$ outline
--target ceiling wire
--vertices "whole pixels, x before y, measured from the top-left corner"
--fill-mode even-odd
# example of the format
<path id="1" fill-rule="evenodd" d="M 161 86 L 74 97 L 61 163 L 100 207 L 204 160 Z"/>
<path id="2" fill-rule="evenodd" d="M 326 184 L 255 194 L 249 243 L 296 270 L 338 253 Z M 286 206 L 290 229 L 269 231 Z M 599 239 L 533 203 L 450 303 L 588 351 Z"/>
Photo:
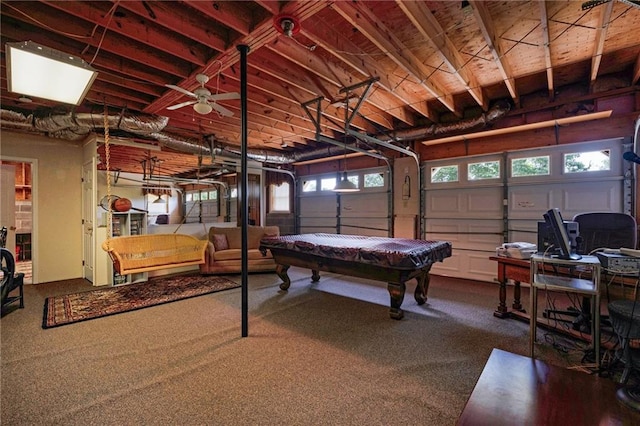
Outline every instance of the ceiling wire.
<path id="1" fill-rule="evenodd" d="M 104 26 L 104 30 L 101 37 L 97 47 L 94 55 L 89 64 L 92 65 L 101 49 L 103 42 L 110 24 L 115 13 L 115 11 L 120 1 L 121 0 L 117 0 L 112 6 L 108 14 L 108 20 Z M 98 26 L 99 25 L 94 26 L 94 34 Z M 87 44 L 87 49 L 89 46 Z"/>

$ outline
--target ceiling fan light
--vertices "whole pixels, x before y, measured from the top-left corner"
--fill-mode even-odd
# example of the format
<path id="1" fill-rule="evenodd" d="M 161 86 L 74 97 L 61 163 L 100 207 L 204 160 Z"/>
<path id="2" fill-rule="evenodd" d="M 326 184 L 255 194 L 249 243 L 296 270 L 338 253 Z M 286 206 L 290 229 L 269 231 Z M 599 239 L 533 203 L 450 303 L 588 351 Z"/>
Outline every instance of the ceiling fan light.
<path id="1" fill-rule="evenodd" d="M 24 42 L 6 43 L 7 83 L 8 91 L 21 94 L 73 105 L 80 105 L 96 77 L 98 72 L 82 59 L 29 41 Z"/>
<path id="2" fill-rule="evenodd" d="M 193 105 L 193 107 L 196 112 L 203 115 L 209 114 L 213 109 L 211 105 L 205 102 L 199 102 Z"/>

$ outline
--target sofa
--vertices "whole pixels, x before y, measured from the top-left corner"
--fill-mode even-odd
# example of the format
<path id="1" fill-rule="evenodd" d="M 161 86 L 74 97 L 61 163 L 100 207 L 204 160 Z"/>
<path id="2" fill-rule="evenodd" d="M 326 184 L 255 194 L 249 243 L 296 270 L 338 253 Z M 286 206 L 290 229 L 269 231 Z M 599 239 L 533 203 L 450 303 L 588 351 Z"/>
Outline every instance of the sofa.
<path id="1" fill-rule="evenodd" d="M 205 254 L 205 263 L 200 265 L 200 272 L 205 275 L 220 274 L 241 273 L 242 254 L 241 247 L 242 227 L 210 227 L 208 234 L 208 243 Z M 259 251 L 260 240 L 267 236 L 279 236 L 279 226 L 248 226 L 247 236 L 248 252 L 248 272 L 262 272 L 275 271 L 276 263 L 268 250 L 265 256 Z"/>

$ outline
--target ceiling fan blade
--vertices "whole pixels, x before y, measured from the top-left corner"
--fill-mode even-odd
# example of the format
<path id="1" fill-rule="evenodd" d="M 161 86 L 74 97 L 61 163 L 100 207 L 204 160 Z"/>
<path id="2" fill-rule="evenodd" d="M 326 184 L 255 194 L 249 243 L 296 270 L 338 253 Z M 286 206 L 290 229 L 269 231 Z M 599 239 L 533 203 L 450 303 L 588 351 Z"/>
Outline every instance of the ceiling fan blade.
<path id="1" fill-rule="evenodd" d="M 169 84 L 166 84 L 165 86 L 172 89 L 180 92 L 186 95 L 197 99 L 197 96 L 193 93 L 182 88 L 178 86 Z"/>
<path id="2" fill-rule="evenodd" d="M 222 100 L 231 100 L 240 99 L 240 94 L 236 92 L 227 92 L 229 93 L 225 93 L 213 94 L 208 96 L 208 99 L 213 101 Z"/>
<path id="3" fill-rule="evenodd" d="M 214 102 L 210 103 L 211 107 L 218 112 L 221 116 L 230 117 L 234 115 L 233 112 L 218 104 Z"/>
<path id="4" fill-rule="evenodd" d="M 173 110 L 181 108 L 185 106 L 194 104 L 198 101 L 196 100 L 192 100 L 194 101 L 189 101 L 183 102 L 179 104 L 174 105 L 167 107 L 167 110 Z"/>

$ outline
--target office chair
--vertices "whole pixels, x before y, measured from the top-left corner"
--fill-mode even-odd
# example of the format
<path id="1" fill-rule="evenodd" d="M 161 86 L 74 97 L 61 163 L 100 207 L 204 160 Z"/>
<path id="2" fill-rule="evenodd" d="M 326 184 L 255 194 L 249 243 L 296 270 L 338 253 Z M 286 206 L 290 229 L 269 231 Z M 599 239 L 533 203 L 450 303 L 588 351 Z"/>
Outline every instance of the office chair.
<path id="1" fill-rule="evenodd" d="M 13 255 L 7 248 L 0 248 L 1 269 L 2 273 L 0 288 L 0 308 L 3 312 L 7 306 L 19 301 L 19 308 L 24 308 L 24 296 L 23 289 L 24 273 L 15 273 L 15 260 Z M 18 295 L 11 296 L 10 294 L 16 290 L 18 291 Z"/>
<path id="2" fill-rule="evenodd" d="M 637 244 L 637 224 L 634 217 L 626 213 L 606 212 L 589 212 L 577 214 L 573 217 L 573 221 L 577 222 L 579 234 L 577 252 L 583 255 L 591 254 L 599 249 L 608 248 L 617 249 L 623 247 L 635 249 Z M 563 320 L 572 322 L 572 328 L 587 334 L 591 333 L 590 326 L 590 298 L 586 297 L 582 301 L 581 309 L 570 308 L 564 311 L 552 310 L 546 310 L 544 314 L 548 319 L 551 315 L 557 320 L 563 321 L 556 315 L 562 315 L 576 318 L 572 320 Z M 601 317 L 606 320 L 605 316 Z"/>

